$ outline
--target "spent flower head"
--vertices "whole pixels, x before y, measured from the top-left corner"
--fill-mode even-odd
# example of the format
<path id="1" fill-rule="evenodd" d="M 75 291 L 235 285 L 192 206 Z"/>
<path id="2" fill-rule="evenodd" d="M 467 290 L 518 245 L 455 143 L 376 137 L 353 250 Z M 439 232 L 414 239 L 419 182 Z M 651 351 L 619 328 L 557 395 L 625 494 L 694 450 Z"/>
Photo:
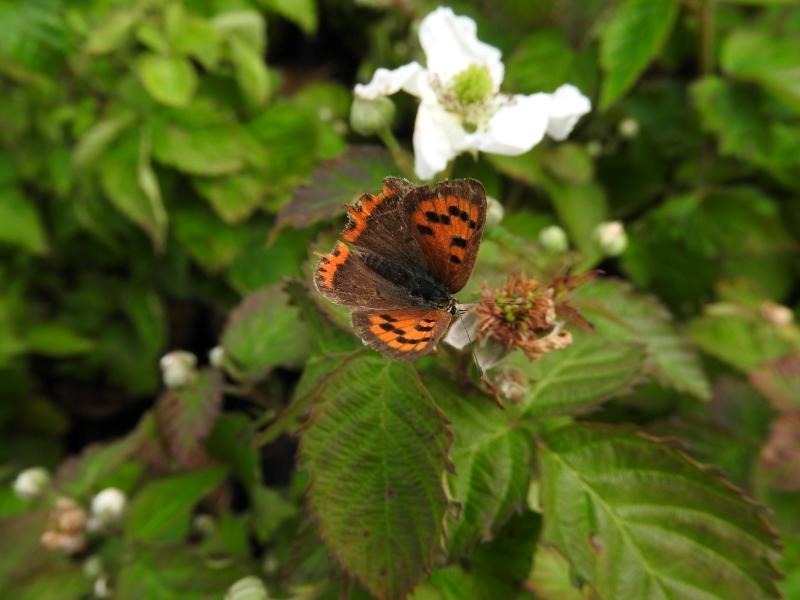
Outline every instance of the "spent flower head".
<path id="1" fill-rule="evenodd" d="M 499 50 L 478 40 L 476 22 L 468 17 L 455 15 L 450 8 L 440 7 L 426 16 L 420 24 L 419 39 L 426 58 L 426 68 L 415 61 L 393 70 L 378 68 L 369 83 L 355 86 L 356 99 L 373 100 L 402 90 L 419 98 L 421 102 L 416 119 L 413 141 L 415 157 L 415 172 L 421 179 L 428 179 L 444 169 L 449 161 L 463 152 L 476 151 L 507 155 L 518 155 L 526 152 L 541 141 L 546 134 L 557 140 L 566 139 L 580 117 L 591 110 L 591 103 L 574 85 L 564 84 L 552 93 L 540 93 L 529 95 L 500 93 L 505 68 Z"/>

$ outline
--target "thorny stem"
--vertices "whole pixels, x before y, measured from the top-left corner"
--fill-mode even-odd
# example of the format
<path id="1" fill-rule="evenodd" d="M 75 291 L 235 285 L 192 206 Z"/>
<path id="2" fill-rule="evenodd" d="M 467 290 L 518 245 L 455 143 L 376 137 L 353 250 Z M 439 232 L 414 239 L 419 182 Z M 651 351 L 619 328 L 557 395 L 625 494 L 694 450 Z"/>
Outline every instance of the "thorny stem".
<path id="1" fill-rule="evenodd" d="M 410 155 L 401 145 L 389 127 L 385 127 L 377 134 L 389 150 L 394 160 L 398 167 L 405 175 L 411 179 L 415 178 L 413 167 L 413 163 Z"/>

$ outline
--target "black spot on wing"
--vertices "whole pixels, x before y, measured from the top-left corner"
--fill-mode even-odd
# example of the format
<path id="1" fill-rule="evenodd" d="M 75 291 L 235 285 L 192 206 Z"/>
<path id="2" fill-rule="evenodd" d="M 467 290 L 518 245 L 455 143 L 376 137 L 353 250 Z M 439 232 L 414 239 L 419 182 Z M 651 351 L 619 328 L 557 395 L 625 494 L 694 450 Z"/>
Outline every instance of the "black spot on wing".
<path id="1" fill-rule="evenodd" d="M 417 228 L 420 233 L 424 235 L 434 236 L 434 232 L 433 229 L 427 226 L 423 225 L 417 225 Z"/>
<path id="2" fill-rule="evenodd" d="M 468 244 L 468 240 L 464 238 L 459 236 L 453 236 L 451 240 L 451 244 L 454 246 L 462 248 L 466 248 Z"/>

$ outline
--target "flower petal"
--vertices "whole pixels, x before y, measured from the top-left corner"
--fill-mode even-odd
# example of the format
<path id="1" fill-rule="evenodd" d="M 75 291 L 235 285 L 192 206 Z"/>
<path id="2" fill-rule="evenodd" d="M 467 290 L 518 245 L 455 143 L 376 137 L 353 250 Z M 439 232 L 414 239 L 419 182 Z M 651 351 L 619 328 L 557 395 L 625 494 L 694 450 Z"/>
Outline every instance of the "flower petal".
<path id="1" fill-rule="evenodd" d="M 357 84 L 354 89 L 355 95 L 363 99 L 372 100 L 378 97 L 392 95 L 401 89 L 420 98 L 431 89 L 427 80 L 427 71 L 416 61 L 391 70 L 382 68 L 376 70 L 370 82 L 366 84 Z"/>
<path id="2" fill-rule="evenodd" d="M 421 45 L 426 55 L 428 71 L 444 85 L 448 85 L 452 77 L 469 66 L 475 64 L 486 66 L 491 74 L 494 86 L 493 93 L 498 91 L 504 75 L 504 66 L 501 60 L 501 52 L 496 48 L 478 40 L 476 23 L 473 19 L 465 16 L 456 16 L 450 8 L 440 7 L 426 16 L 420 24 L 419 37 Z"/>
<path id="3" fill-rule="evenodd" d="M 501 104 L 489 121 L 486 127 L 478 131 L 474 148 L 486 152 L 507 155 L 518 155 L 526 152 L 541 141 L 547 129 L 551 112 L 551 98 L 549 94 L 539 93 L 532 95 L 518 95 L 498 98 Z"/>
<path id="4" fill-rule="evenodd" d="M 423 101 L 420 105 L 416 118 L 413 142 L 415 157 L 415 172 L 420 179 L 430 179 L 437 173 L 443 170 L 451 159 L 468 147 L 467 136 L 458 117 L 447 111 L 435 101 Z"/>
<path id="5" fill-rule="evenodd" d="M 559 87 L 551 96 L 550 119 L 547 128 L 547 134 L 552 138 L 559 141 L 564 140 L 572 130 L 580 118 L 591 110 L 591 101 L 574 86 L 566 84 Z"/>

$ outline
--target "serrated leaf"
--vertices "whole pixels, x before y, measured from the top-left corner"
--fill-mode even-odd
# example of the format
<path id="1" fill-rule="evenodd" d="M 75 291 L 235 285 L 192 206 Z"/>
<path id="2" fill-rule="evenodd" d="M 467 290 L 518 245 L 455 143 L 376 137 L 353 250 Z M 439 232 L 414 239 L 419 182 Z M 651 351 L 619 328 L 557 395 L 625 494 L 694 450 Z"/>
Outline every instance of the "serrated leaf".
<path id="1" fill-rule="evenodd" d="M 777 553 L 775 536 L 762 516 L 762 509 L 710 470 L 706 470 L 669 445 L 627 429 L 582 425 L 564 428 L 546 435 L 540 445 L 541 498 L 545 517 L 544 537 L 568 558 L 579 577 L 593 585 L 598 595 L 603 598 L 696 599 L 744 600 L 780 597 L 776 585 L 778 574 L 773 563 Z"/>
<path id="2" fill-rule="evenodd" d="M 594 595 L 590 587 L 584 582 L 574 581 L 571 576 L 571 567 L 569 563 L 557 548 L 541 544 L 537 549 L 533 559 L 533 566 L 526 586 L 535 593 L 537 599 L 546 600 L 591 600 Z"/>
<path id="3" fill-rule="evenodd" d="M 795 110 L 800 112 L 800 41 L 795 37 L 782 37 L 766 30 L 742 29 L 733 32 L 726 37 L 721 52 L 721 63 L 724 70 L 732 76 L 742 80 L 760 83 L 763 87 Z"/>
<path id="4" fill-rule="evenodd" d="M 230 315 L 222 337 L 222 343 L 227 355 L 246 378 L 252 380 L 261 379 L 277 366 L 296 367 L 302 364 L 308 353 L 309 342 L 307 328 L 299 322 L 297 309 L 289 304 L 286 296 L 279 285 L 273 285 L 261 289 L 249 295 Z"/>
<path id="5" fill-rule="evenodd" d="M 126 522 L 126 538 L 146 542 L 179 542 L 185 537 L 189 530 L 193 506 L 219 484 L 225 475 L 225 470 L 221 468 L 204 469 L 149 482 L 132 500 Z"/>
<path id="6" fill-rule="evenodd" d="M 7 186 L 0 186 L 0 243 L 7 243 L 16 245 L 30 252 L 42 253 L 48 249 L 44 227 L 34 203 L 30 200 L 25 198 L 15 187 Z"/>
<path id="7" fill-rule="evenodd" d="M 204 455 L 204 444 L 221 411 L 222 399 L 222 376 L 219 371 L 208 369 L 199 372 L 193 381 L 178 389 L 167 391 L 157 401 L 155 412 L 164 441 L 172 456 L 181 466 L 190 467 L 196 464 Z"/>
<path id="8" fill-rule="evenodd" d="M 391 600 L 404 598 L 431 566 L 440 541 L 447 501 L 442 485 L 447 450 L 450 440 L 444 418 L 410 366 L 366 354 L 347 362 L 328 377 L 317 391 L 314 413 L 304 432 L 301 443 L 301 459 L 310 474 L 309 505 L 319 522 L 322 537 L 347 571 L 357 578 L 378 598 Z"/>
<path id="9" fill-rule="evenodd" d="M 601 109 L 608 108 L 629 89 L 664 45 L 675 21 L 678 12 L 679 4 L 677 0 L 623 0 L 616 12 L 601 34 L 600 53 L 600 63 L 605 74 L 602 86 L 600 105 Z"/>
<path id="10" fill-rule="evenodd" d="M 527 415 L 537 417 L 574 414 L 580 414 L 591 410 L 606 400 L 630 388 L 641 374 L 646 356 L 645 345 L 636 343 L 611 341 L 596 335 L 580 336 L 567 348 L 549 353 L 535 361 L 523 359 L 514 362 L 530 379 L 530 389 L 522 403 L 523 409 Z"/>
<path id="11" fill-rule="evenodd" d="M 315 171 L 309 184 L 297 188 L 290 202 L 279 211 L 276 221 L 276 226 L 281 227 L 288 225 L 298 228 L 307 227 L 321 220 L 329 218 L 342 212 L 342 205 L 350 203 L 364 193 L 376 193 L 380 190 L 382 179 L 392 173 L 395 169 L 389 153 L 384 149 L 372 146 L 350 146 L 343 155 L 322 163 Z"/>
<path id="12" fill-rule="evenodd" d="M 162 56 L 157 54 L 150 53 L 140 56 L 136 62 L 136 69 L 143 85 L 150 95 L 157 101 L 168 106 L 179 107 L 187 106 L 194 95 L 197 85 L 197 76 L 191 62 L 183 58 Z"/>
<path id="13" fill-rule="evenodd" d="M 532 440 L 529 432 L 521 427 L 518 420 L 511 411 L 502 411 L 486 396 L 475 393 L 465 397 L 464 390 L 435 370 L 424 378 L 437 404 L 448 417 L 454 436 L 450 455 L 455 474 L 447 474 L 451 498 L 460 505 L 457 515 L 446 522 L 447 535 L 446 546 L 450 557 L 454 560 L 467 555 L 478 542 L 490 540 L 506 521 L 525 504 L 530 477 L 532 458 Z"/>
<path id="14" fill-rule="evenodd" d="M 609 279 L 601 279 L 574 292 L 574 304 L 595 326 L 600 334 L 610 339 L 643 344 L 648 348 L 645 369 L 677 390 L 687 392 L 701 399 L 708 399 L 710 395 L 710 385 L 695 351 L 688 340 L 677 332 L 671 315 L 655 297 L 635 293 L 629 284 Z"/>

